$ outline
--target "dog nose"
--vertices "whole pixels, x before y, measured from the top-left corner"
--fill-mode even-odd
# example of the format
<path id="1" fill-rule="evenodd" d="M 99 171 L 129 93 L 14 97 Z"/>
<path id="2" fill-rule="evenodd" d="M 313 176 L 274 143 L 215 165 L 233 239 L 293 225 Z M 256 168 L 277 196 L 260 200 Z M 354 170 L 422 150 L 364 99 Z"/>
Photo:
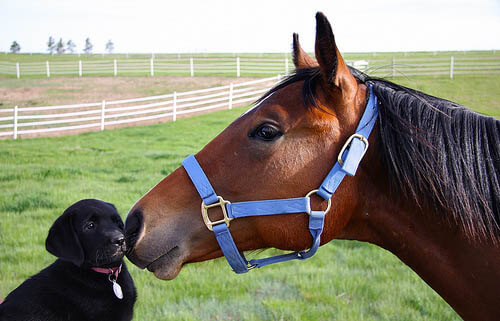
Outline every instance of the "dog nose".
<path id="1" fill-rule="evenodd" d="M 124 245 L 125 241 L 125 237 L 122 235 L 117 237 L 111 240 L 112 244 L 117 245 L 115 246 L 122 247 L 120 246 Z"/>
<path id="2" fill-rule="evenodd" d="M 142 210 L 140 209 L 135 209 L 134 211 L 127 216 L 125 224 L 125 233 L 127 241 L 131 244 L 127 244 L 129 248 L 133 248 L 135 243 L 137 239 L 137 237 L 141 230 L 143 223 L 143 217 Z"/>

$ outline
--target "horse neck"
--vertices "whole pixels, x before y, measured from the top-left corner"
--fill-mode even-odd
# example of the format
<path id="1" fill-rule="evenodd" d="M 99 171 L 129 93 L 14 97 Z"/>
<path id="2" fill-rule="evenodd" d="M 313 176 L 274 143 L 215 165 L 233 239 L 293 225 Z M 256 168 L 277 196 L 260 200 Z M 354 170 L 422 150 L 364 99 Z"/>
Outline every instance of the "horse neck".
<path id="1" fill-rule="evenodd" d="M 367 200 L 359 213 L 354 214 L 341 238 L 365 241 L 378 245 L 392 252 L 412 269 L 466 320 L 496 320 L 500 314 L 500 295 L 498 291 L 500 287 L 500 247 L 492 243 L 476 242 L 466 238 L 459 227 L 443 220 L 441 215 L 430 210 L 425 210 L 410 202 L 396 201 L 391 195 L 383 171 L 372 162 L 371 170 L 365 170 L 365 175 L 360 176 L 364 199 Z"/>

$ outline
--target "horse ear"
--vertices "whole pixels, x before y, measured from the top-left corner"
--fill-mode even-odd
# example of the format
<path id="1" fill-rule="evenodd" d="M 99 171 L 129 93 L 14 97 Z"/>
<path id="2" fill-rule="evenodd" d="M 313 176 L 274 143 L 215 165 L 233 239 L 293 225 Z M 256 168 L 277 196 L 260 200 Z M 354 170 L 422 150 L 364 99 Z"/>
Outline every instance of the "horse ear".
<path id="1" fill-rule="evenodd" d="M 296 68 L 297 69 L 305 68 L 314 67 L 318 65 L 316 61 L 303 50 L 299 42 L 299 37 L 297 33 L 293 33 L 293 61 Z"/>
<path id="2" fill-rule="evenodd" d="M 339 88 L 342 90 L 348 90 L 352 88 L 352 84 L 356 82 L 345 63 L 336 45 L 334 35 L 330 24 L 326 17 L 323 13 L 319 12 L 316 15 L 316 35 L 315 52 L 316 58 L 319 64 L 323 79 L 329 86 Z"/>
<path id="3" fill-rule="evenodd" d="M 59 258 L 73 263 L 78 266 L 82 265 L 84 261 L 84 253 L 73 224 L 73 211 L 66 210 L 61 216 L 57 218 L 50 229 L 46 242 L 46 248 L 48 252 Z"/>

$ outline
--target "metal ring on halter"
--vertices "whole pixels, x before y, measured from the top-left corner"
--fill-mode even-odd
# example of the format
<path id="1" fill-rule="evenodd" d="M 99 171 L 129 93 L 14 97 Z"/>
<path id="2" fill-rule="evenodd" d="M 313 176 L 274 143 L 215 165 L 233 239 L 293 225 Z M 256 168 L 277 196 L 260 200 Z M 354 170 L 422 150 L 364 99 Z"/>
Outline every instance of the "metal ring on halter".
<path id="1" fill-rule="evenodd" d="M 349 137 L 338 155 L 338 162 L 342 167 L 344 163 L 342 157 L 345 151 L 349 146 L 355 137 L 359 139 L 365 144 L 365 148 L 360 158 L 362 159 L 368 148 L 369 144 L 368 140 L 362 135 L 360 134 L 355 133 Z"/>
<path id="2" fill-rule="evenodd" d="M 230 204 L 230 202 L 225 200 L 220 196 L 218 196 L 218 202 L 208 205 L 206 205 L 203 201 L 201 204 L 201 209 L 203 221 L 204 221 L 207 227 L 210 231 L 213 231 L 213 226 L 218 224 L 225 223 L 228 228 L 230 224 L 230 222 L 233 218 L 228 217 L 226 206 L 226 204 Z M 212 222 L 209 217 L 208 214 L 208 209 L 213 208 L 215 207 L 220 207 L 222 211 L 223 215 L 223 219 L 216 221 Z"/>
<path id="3" fill-rule="evenodd" d="M 307 193 L 305 197 L 309 197 L 314 194 L 318 192 L 319 190 L 317 189 L 315 189 L 313 190 L 308 193 Z M 328 199 L 328 202 L 326 210 L 323 212 L 327 213 L 331 208 L 331 199 L 332 198 Z M 309 213 L 306 213 L 310 215 L 310 211 Z"/>

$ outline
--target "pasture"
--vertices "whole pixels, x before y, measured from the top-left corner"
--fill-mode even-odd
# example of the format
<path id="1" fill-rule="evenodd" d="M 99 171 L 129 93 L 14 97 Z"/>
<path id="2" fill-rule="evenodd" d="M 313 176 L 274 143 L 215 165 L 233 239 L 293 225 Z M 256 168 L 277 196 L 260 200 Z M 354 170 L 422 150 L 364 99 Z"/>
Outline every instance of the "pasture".
<path id="1" fill-rule="evenodd" d="M 223 259 L 186 266 L 175 280 L 166 282 L 158 280 L 150 273 L 128 264 L 138 290 L 138 300 L 135 311 L 136 320 L 460 320 L 455 312 L 414 273 L 389 252 L 368 244 L 350 241 L 333 241 L 321 248 L 314 257 L 304 262 L 289 262 L 268 267 L 242 275 L 235 275 Z M 4 297 L 24 280 L 52 262 L 54 258 L 45 251 L 44 244 L 49 227 L 67 206 L 82 198 L 96 198 L 115 203 L 123 218 L 134 203 L 158 181 L 179 166 L 184 156 L 196 152 L 247 108 L 232 109 L 161 124 L 121 129 L 63 137 L 0 141 L 0 288 L 0 297 Z M 500 77 L 493 75 L 463 75 L 451 80 L 446 77 L 417 77 L 410 79 L 397 79 L 398 83 L 466 105 L 479 112 L 500 118 Z M 262 253 L 249 253 L 248 258 L 272 254 L 273 249 Z"/>
<path id="2" fill-rule="evenodd" d="M 60 55 L 36 54 L 0 54 L 0 75 L 15 78 L 85 77 L 106 76 L 154 76 L 165 75 L 188 76 L 263 77 L 290 72 L 293 68 L 291 55 L 287 53 L 214 53 L 198 54 L 194 53 L 170 54 L 161 53 L 139 54 L 64 54 Z M 500 57 L 494 49 L 487 51 L 463 51 L 356 53 L 345 53 L 344 58 L 351 64 L 360 63 L 359 68 L 367 67 L 371 74 L 379 76 L 432 75 L 479 73 L 498 73 L 500 69 Z"/>
<path id="3" fill-rule="evenodd" d="M 184 59 L 192 57 L 195 58 L 226 58 L 230 59 L 239 56 L 242 58 L 286 58 L 292 59 L 291 53 L 286 53 L 141 53 L 113 53 L 79 54 L 71 54 L 53 55 L 42 53 L 20 53 L 16 54 L 6 53 L 0 53 L 0 61 L 5 62 L 16 62 L 63 61 L 90 60 L 131 59 L 148 59 L 153 57 L 156 59 Z M 376 58 L 385 59 L 409 57 L 416 58 L 442 57 L 457 56 L 478 56 L 485 57 L 498 55 L 500 52 L 496 50 L 491 50 L 487 51 L 432 51 L 410 52 L 353 52 L 343 53 L 343 57 L 348 60 L 353 59 L 371 59 Z M 314 57 L 314 52 L 309 53 Z"/>
<path id="4" fill-rule="evenodd" d="M 15 80 L 5 77 L 0 77 L 0 108 L 10 108 L 16 105 L 20 107 L 37 106 L 48 106 L 81 103 L 90 103 L 104 100 L 125 99 L 168 94 L 175 91 L 180 92 L 226 85 L 234 81 L 234 78 L 224 77 L 177 77 L 160 76 L 156 77 L 87 77 L 77 78 L 61 77 L 49 79 L 40 79 L 32 78 Z M 239 78 L 238 82 L 248 81 L 254 78 Z"/>

